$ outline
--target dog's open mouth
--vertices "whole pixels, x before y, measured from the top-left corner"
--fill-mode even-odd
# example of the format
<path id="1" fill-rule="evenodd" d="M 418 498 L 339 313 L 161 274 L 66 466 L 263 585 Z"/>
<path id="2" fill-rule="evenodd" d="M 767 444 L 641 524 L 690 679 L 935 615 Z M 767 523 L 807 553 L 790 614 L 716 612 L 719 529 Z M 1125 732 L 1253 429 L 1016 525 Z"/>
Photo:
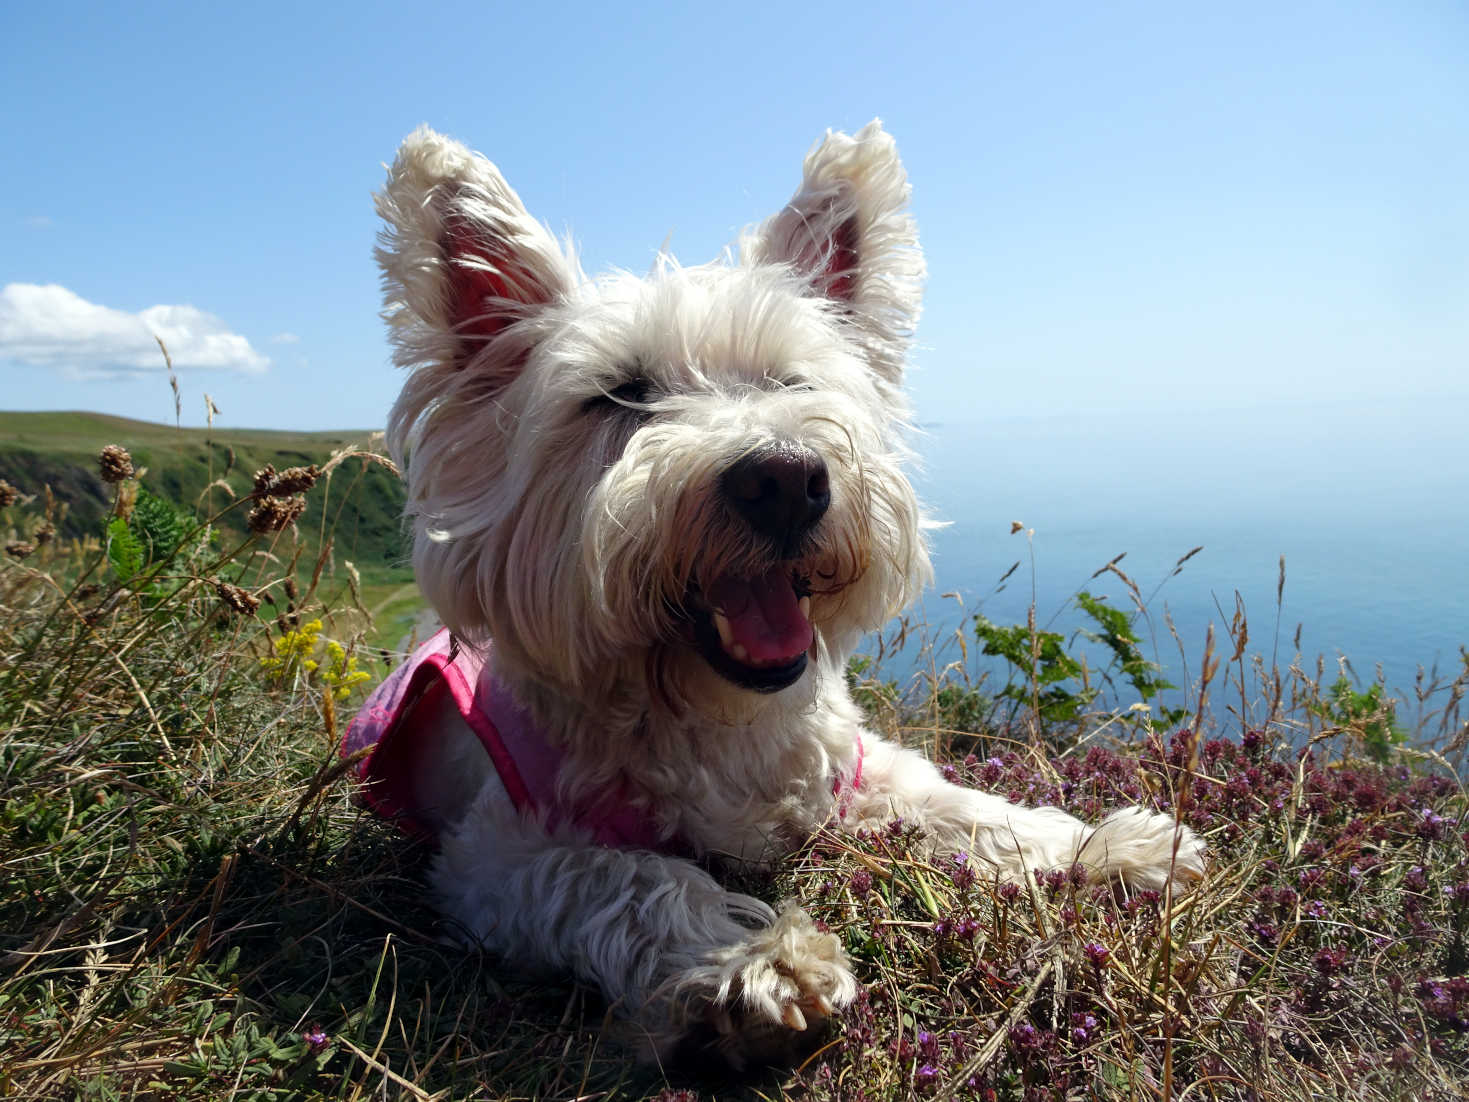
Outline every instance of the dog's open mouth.
<path id="1" fill-rule="evenodd" d="M 777 692 L 796 682 L 805 670 L 815 633 L 810 620 L 810 585 L 788 562 L 754 577 L 721 577 L 708 584 L 704 590 L 691 595 L 689 605 L 697 648 L 704 659 L 722 676 L 738 685 L 761 692 Z"/>

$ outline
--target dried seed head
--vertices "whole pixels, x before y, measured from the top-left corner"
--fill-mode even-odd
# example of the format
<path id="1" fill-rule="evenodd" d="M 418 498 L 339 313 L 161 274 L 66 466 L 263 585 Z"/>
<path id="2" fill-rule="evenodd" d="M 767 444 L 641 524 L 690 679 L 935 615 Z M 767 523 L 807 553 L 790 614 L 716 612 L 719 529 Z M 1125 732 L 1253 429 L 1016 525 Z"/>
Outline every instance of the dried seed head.
<path id="1" fill-rule="evenodd" d="M 314 464 L 304 467 L 291 467 L 274 475 L 263 490 L 264 495 L 281 497 L 303 493 L 311 488 L 320 476 L 320 469 Z"/>
<path id="2" fill-rule="evenodd" d="M 100 474 L 103 480 L 108 483 L 118 483 L 134 476 L 134 468 L 131 457 L 127 450 L 117 445 L 107 445 L 102 450 L 99 457 Z"/>
<path id="3" fill-rule="evenodd" d="M 19 498 L 19 491 L 7 481 L 0 479 L 0 508 L 7 507 L 13 504 Z"/>
<path id="4" fill-rule="evenodd" d="M 289 576 L 284 579 L 283 587 L 285 594 L 290 601 L 296 601 L 299 597 L 299 590 L 295 578 Z"/>
<path id="5" fill-rule="evenodd" d="M 303 493 L 311 488 L 320 476 L 321 470 L 314 464 L 304 467 L 292 467 L 278 473 L 272 465 L 268 464 L 255 472 L 251 496 L 257 499 L 268 497 L 286 497 L 297 494 Z"/>
<path id="6" fill-rule="evenodd" d="M 16 540 L 5 544 L 5 553 L 16 560 L 23 560 L 32 554 L 36 549 L 36 545 L 30 541 Z"/>
<path id="7" fill-rule="evenodd" d="M 32 537 L 38 546 L 43 546 L 49 543 L 54 538 L 56 531 L 55 526 L 48 521 L 38 526 L 32 534 Z"/>
<path id="8" fill-rule="evenodd" d="M 240 587 L 226 582 L 217 582 L 216 590 L 222 602 L 234 611 L 242 615 L 253 615 L 261 604 L 259 598 Z"/>
<path id="9" fill-rule="evenodd" d="M 276 473 L 273 465 L 267 464 L 255 472 L 253 479 L 252 497 L 261 497 L 266 495 L 268 488 Z"/>
<path id="10" fill-rule="evenodd" d="M 258 503 L 249 514 L 247 525 L 250 531 L 257 533 L 277 532 L 294 523 L 305 510 L 305 499 L 300 497 L 279 498 L 270 496 L 266 496 L 259 499 Z"/>

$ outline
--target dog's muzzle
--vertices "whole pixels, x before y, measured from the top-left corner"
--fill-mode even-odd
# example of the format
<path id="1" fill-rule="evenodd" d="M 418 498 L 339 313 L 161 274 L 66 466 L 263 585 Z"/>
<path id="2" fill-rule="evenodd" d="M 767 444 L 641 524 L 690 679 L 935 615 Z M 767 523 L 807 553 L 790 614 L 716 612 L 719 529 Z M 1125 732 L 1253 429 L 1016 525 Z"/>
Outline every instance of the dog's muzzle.
<path id="1" fill-rule="evenodd" d="M 779 443 L 745 455 L 727 469 L 720 479 L 720 493 L 730 510 L 771 546 L 772 565 L 761 573 L 710 578 L 691 603 L 696 643 L 702 656 L 722 676 L 740 686 L 763 692 L 776 692 L 794 683 L 803 675 L 814 640 L 809 577 L 802 573 L 799 558 L 813 529 L 831 505 L 830 483 L 826 463 L 814 451 L 794 443 Z"/>

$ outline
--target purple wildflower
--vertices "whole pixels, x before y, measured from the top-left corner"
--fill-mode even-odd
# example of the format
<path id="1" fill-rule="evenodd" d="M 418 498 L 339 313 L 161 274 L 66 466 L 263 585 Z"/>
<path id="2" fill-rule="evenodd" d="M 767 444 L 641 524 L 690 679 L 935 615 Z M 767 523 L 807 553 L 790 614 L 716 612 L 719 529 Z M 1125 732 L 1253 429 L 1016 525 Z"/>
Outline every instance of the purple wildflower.
<path id="1" fill-rule="evenodd" d="M 975 881 L 975 872 L 968 864 L 968 855 L 961 851 L 953 856 L 955 867 L 952 877 L 953 885 L 962 892 L 969 889 Z"/>
<path id="2" fill-rule="evenodd" d="M 1039 1032 L 1034 1025 L 1028 1022 L 1020 1022 L 1010 1030 L 1009 1037 L 1012 1045 L 1023 1050 L 1029 1050 L 1039 1047 L 1041 1040 Z"/>
<path id="3" fill-rule="evenodd" d="M 1444 839 L 1448 832 L 1448 820 L 1439 815 L 1430 808 L 1423 808 L 1421 817 L 1414 831 L 1420 839 L 1427 841 L 1439 841 Z"/>
<path id="4" fill-rule="evenodd" d="M 1344 970 L 1351 956 L 1346 949 L 1328 947 L 1318 950 L 1313 958 L 1313 964 L 1318 972 L 1328 977 L 1339 973 Z"/>

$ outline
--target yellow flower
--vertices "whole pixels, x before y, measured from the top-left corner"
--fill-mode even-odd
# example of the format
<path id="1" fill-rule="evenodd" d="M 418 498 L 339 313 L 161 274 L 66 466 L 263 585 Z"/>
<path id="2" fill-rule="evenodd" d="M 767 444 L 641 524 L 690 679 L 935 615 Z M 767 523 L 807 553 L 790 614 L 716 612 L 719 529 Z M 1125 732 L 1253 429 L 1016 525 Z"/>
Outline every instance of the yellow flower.
<path id="1" fill-rule="evenodd" d="M 298 670 L 304 671 L 309 680 L 320 680 L 335 699 L 346 700 L 355 686 L 371 680 L 370 673 L 356 669 L 357 659 L 348 655 L 344 647 L 335 640 L 327 639 L 322 647 L 324 655 L 317 655 L 324 623 L 319 619 L 313 619 L 300 627 L 286 632 L 272 643 L 272 654 L 259 659 L 271 682 L 282 685 Z"/>

